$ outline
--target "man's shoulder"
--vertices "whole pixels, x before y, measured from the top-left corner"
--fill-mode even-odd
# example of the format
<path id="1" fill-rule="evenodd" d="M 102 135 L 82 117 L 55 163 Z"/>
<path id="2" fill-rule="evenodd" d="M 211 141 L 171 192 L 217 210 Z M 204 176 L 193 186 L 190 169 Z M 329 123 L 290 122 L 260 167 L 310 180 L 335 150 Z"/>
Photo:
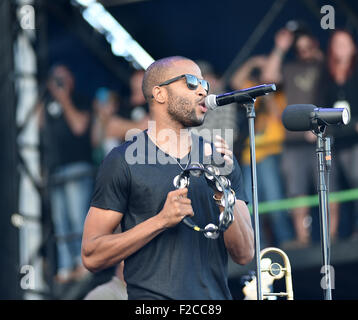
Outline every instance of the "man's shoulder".
<path id="1" fill-rule="evenodd" d="M 112 149 L 113 150 L 109 153 L 113 153 L 114 156 L 117 156 L 124 155 L 127 149 L 132 145 L 136 143 L 145 143 L 146 141 L 146 132 L 144 131 L 140 131 L 135 134 L 131 135 L 128 137 L 126 137 L 126 140 L 118 146 Z"/>
<path id="2" fill-rule="evenodd" d="M 145 138 L 146 134 L 143 130 L 133 135 L 125 141 L 118 146 L 113 148 L 106 156 L 103 161 L 104 163 L 123 162 L 127 162 L 129 156 L 133 156 L 133 154 L 140 153 L 144 153 L 146 140 Z M 128 162 L 131 163 L 131 161 Z"/>

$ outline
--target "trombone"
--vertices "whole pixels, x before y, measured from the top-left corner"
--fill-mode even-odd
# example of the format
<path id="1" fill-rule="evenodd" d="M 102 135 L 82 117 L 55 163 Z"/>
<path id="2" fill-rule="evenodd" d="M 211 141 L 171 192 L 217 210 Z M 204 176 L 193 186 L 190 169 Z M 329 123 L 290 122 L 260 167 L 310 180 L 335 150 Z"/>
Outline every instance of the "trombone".
<path id="1" fill-rule="evenodd" d="M 270 247 L 263 249 L 260 253 L 261 279 L 262 278 L 261 284 L 262 288 L 261 288 L 264 299 L 269 299 L 269 297 L 285 297 L 289 300 L 293 300 L 293 291 L 291 270 L 291 266 L 288 257 L 285 252 L 278 248 Z M 253 280 L 244 287 L 243 292 L 245 295 L 246 299 L 252 300 L 256 300 L 256 276 Z M 277 293 L 271 292 L 270 288 L 275 280 L 279 280 L 285 276 L 286 292 L 281 292 Z M 263 257 L 269 253 L 273 253 L 277 254 L 282 257 L 284 264 L 283 268 L 279 263 L 275 262 L 272 263 L 271 259 Z"/>

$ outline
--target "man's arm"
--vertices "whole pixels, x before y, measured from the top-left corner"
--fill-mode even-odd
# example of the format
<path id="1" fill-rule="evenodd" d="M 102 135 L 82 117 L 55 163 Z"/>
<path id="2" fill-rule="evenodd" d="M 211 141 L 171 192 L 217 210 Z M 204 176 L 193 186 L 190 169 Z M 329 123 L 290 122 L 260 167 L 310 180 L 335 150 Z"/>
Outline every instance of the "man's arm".
<path id="1" fill-rule="evenodd" d="M 225 245 L 233 261 L 239 264 L 247 264 L 253 259 L 255 251 L 254 244 L 254 233 L 252 228 L 250 214 L 247 206 L 244 201 L 236 199 L 236 202 L 234 208 L 234 220 L 227 230 L 224 233 L 224 239 Z M 215 149 L 222 154 L 227 165 L 233 165 L 233 153 L 223 138 L 219 136 L 216 136 Z M 216 192 L 216 198 L 220 198 L 224 195 L 220 192 Z M 221 213 L 224 209 L 223 207 L 219 206 Z"/>
<path id="2" fill-rule="evenodd" d="M 70 128 L 74 135 L 80 136 L 84 134 L 87 129 L 89 125 L 90 117 L 88 112 L 83 111 L 79 111 L 74 104 L 71 98 L 69 89 L 67 88 L 60 87 L 56 85 L 51 81 L 49 84 L 49 89 L 54 98 L 60 103 L 63 108 L 65 118 Z"/>
<path id="3" fill-rule="evenodd" d="M 267 62 L 263 69 L 262 76 L 263 81 L 280 83 L 282 80 L 282 75 L 281 71 L 283 59 L 286 53 L 291 46 L 294 40 L 294 35 L 289 30 L 285 29 L 281 29 L 275 36 L 275 46 L 267 60 Z"/>
<path id="4" fill-rule="evenodd" d="M 94 272 L 117 264 L 139 249 L 164 230 L 164 226 L 156 215 L 149 219 L 129 230 L 125 232 L 117 234 L 113 234 L 114 230 L 121 222 L 123 214 L 115 211 L 100 209 L 101 208 L 91 207 L 88 214 L 85 222 L 82 243 L 82 258 L 84 266 L 89 270 Z"/>
<path id="5" fill-rule="evenodd" d="M 193 211 L 190 199 L 186 198 L 189 189 L 185 188 L 172 191 L 168 193 L 166 201 L 162 210 L 156 215 L 128 230 L 118 234 L 112 234 L 122 220 L 123 214 L 115 211 L 91 207 L 88 214 L 85 222 L 82 243 L 82 258 L 84 266 L 90 271 L 95 272 L 100 270 L 117 264 L 141 248 L 164 230 L 177 224 L 186 216 L 193 216 Z"/>
<path id="6" fill-rule="evenodd" d="M 87 112 L 77 110 L 72 100 L 69 95 L 63 95 L 59 100 L 63 108 L 65 117 L 70 128 L 74 135 L 80 136 L 84 134 L 87 129 L 89 125 L 89 119 L 90 121 L 89 113 Z"/>
<path id="7" fill-rule="evenodd" d="M 134 121 L 122 118 L 118 116 L 114 116 L 109 120 L 106 132 L 108 136 L 114 137 L 118 138 L 122 140 L 125 140 L 127 132 L 130 130 L 134 129 L 138 129 L 139 132 L 144 130 L 148 128 L 148 125 L 149 117 L 145 117 L 145 118 L 139 121 Z"/>
<path id="8" fill-rule="evenodd" d="M 238 90 L 243 89 L 245 84 L 250 77 L 250 74 L 254 68 L 263 68 L 263 67 L 266 62 L 266 58 L 263 56 L 254 56 L 245 62 L 241 67 L 237 69 L 230 80 L 230 84 L 233 89 Z"/>
<path id="9" fill-rule="evenodd" d="M 239 264 L 243 265 L 249 263 L 253 259 L 255 251 L 254 244 L 254 233 L 251 224 L 251 220 L 249 211 L 245 202 L 237 199 L 234 208 L 234 221 L 224 233 L 224 239 L 225 245 L 233 261 Z"/>

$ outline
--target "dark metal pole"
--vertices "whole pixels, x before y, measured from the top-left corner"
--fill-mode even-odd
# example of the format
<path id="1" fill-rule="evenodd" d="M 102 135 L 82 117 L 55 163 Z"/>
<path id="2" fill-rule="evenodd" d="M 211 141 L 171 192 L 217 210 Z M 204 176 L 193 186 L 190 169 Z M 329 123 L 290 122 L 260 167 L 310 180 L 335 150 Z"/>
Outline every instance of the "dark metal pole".
<path id="1" fill-rule="evenodd" d="M 318 160 L 319 184 L 318 182 L 319 205 L 320 225 L 321 241 L 322 259 L 324 269 L 325 281 L 323 288 L 325 300 L 332 300 L 331 283 L 329 248 L 330 244 L 329 242 L 328 213 L 328 190 L 325 176 L 327 171 L 326 164 L 326 160 L 325 156 L 331 151 L 326 149 L 331 147 L 329 143 L 325 143 L 325 139 L 322 132 L 317 133 L 317 147 L 316 152 Z"/>
<path id="2" fill-rule="evenodd" d="M 260 249 L 260 234 L 259 225 L 258 204 L 257 181 L 256 161 L 255 146 L 255 135 L 254 120 L 256 116 L 255 113 L 254 104 L 255 100 L 253 98 L 252 102 L 244 105 L 247 111 L 248 124 L 249 128 L 250 152 L 251 175 L 252 187 L 252 205 L 254 220 L 255 244 L 256 275 L 257 283 L 257 300 L 263 300 L 263 297 L 261 283 Z"/>
<path id="3" fill-rule="evenodd" d="M 19 230 L 12 225 L 11 220 L 13 213 L 18 211 L 19 207 L 18 195 L 19 185 L 19 180 L 18 163 L 16 155 L 17 150 L 16 121 L 16 92 L 14 82 L 14 50 L 15 32 L 17 25 L 16 12 L 13 4 L 11 0 L 2 0 L 0 3 L 0 28 L 1 32 L 0 43 L 0 99 L 1 103 L 0 132 L 0 145 L 3 155 L 0 161 L 0 206 L 1 210 L 0 221 L 0 234 L 1 252 L 0 275 L 0 300 L 16 300 L 23 299 L 23 290 L 21 290 L 19 273 L 20 269 Z"/>

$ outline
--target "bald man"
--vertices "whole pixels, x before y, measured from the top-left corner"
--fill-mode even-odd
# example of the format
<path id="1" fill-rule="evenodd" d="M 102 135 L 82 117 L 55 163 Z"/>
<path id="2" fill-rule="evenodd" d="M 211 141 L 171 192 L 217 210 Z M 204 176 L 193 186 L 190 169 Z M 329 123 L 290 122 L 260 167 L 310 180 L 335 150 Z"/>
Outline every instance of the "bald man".
<path id="1" fill-rule="evenodd" d="M 246 264 L 252 260 L 254 253 L 254 239 L 240 167 L 223 139 L 219 137 L 212 151 L 220 153 L 227 164 L 231 164 L 233 168 L 228 177 L 236 194 L 236 202 L 234 208 L 234 221 L 225 232 L 221 233 L 217 239 L 208 239 L 202 233 L 193 231 L 180 221 L 185 217 L 191 217 L 199 225 L 204 225 L 217 220 L 221 210 L 213 200 L 213 192 L 203 176 L 191 179 L 190 188 L 176 189 L 173 184 L 173 179 L 187 167 L 195 156 L 202 153 L 204 141 L 195 139 L 188 128 L 198 126 L 203 123 L 206 110 L 204 100 L 208 93 L 209 85 L 202 77 L 200 69 L 192 60 L 182 57 L 170 57 L 156 61 L 146 70 L 143 81 L 143 93 L 149 105 L 153 121 L 149 128 L 115 149 L 106 157 L 98 173 L 95 190 L 84 228 L 82 244 L 82 258 L 85 266 L 91 271 L 96 271 L 125 261 L 124 278 L 127 282 L 128 299 L 231 299 L 228 283 L 227 265 L 229 253 L 234 261 L 239 264 Z M 112 234 L 120 223 L 122 228 L 122 234 Z M 217 192 L 216 197 L 222 197 L 221 193 Z"/>

